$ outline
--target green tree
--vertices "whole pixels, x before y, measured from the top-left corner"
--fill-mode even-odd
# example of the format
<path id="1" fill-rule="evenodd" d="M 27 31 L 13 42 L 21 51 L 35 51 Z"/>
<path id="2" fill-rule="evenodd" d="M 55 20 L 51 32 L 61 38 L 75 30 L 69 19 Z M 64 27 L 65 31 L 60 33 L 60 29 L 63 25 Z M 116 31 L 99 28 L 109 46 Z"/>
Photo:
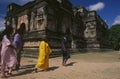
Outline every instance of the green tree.
<path id="1" fill-rule="evenodd" d="M 113 25 L 109 30 L 109 39 L 111 42 L 113 49 L 118 50 L 119 50 L 120 46 L 120 24 L 115 24 L 117 25 Z"/>

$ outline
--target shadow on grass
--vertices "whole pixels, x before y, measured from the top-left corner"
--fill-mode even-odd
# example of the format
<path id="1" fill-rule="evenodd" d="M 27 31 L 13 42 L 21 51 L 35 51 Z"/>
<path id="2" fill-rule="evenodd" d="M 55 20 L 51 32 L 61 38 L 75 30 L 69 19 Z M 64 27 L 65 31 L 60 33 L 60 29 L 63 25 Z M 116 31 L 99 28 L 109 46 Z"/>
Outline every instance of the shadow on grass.
<path id="1" fill-rule="evenodd" d="M 13 76 L 17 76 L 29 74 L 33 72 L 35 70 L 33 69 L 27 69 L 19 72 L 18 70 L 18 73 L 13 75 Z"/>
<path id="2" fill-rule="evenodd" d="M 32 65 L 25 65 L 20 68 L 22 69 L 33 68 L 35 67 L 35 64 L 30 64 Z"/>
<path id="3" fill-rule="evenodd" d="M 32 65 L 25 65 L 21 67 L 19 71 L 15 74 L 12 76 L 17 76 L 29 74 L 33 72 L 34 70 L 35 64 L 30 64 Z M 15 69 L 14 71 L 16 71 Z"/>
<path id="4" fill-rule="evenodd" d="M 65 65 L 67 66 L 72 66 L 77 62 L 71 62 L 67 64 Z"/>
<path id="5" fill-rule="evenodd" d="M 58 68 L 60 67 L 58 66 L 52 66 L 54 67 L 50 67 L 46 70 L 49 71 L 53 71 Z"/>
<path id="6" fill-rule="evenodd" d="M 35 64 L 31 64 L 33 65 L 26 65 L 21 67 L 23 68 L 19 68 L 21 69 L 15 74 L 12 76 L 17 76 L 30 74 L 34 72 L 34 70 Z M 58 68 L 60 67 L 58 66 L 52 66 L 54 67 L 49 67 L 45 72 L 49 71 L 53 71 Z M 42 71 L 37 71 L 40 72 Z"/>

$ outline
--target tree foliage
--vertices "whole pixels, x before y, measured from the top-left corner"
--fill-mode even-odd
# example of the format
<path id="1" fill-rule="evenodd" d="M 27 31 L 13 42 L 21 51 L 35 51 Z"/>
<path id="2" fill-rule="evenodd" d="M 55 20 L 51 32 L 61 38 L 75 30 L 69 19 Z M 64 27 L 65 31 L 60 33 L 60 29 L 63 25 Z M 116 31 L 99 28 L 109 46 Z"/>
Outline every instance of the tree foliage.
<path id="1" fill-rule="evenodd" d="M 117 25 L 113 25 L 109 30 L 109 39 L 111 42 L 113 49 L 118 50 L 119 50 L 120 46 L 120 24 L 115 24 Z"/>

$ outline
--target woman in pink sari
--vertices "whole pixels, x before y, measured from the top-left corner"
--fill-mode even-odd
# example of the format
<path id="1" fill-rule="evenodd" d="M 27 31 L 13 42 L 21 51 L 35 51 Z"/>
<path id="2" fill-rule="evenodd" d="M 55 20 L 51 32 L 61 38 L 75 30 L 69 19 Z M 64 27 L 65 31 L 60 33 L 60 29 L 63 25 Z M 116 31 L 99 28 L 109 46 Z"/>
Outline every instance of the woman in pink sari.
<path id="1" fill-rule="evenodd" d="M 12 42 L 10 38 L 11 33 L 12 35 L 12 29 L 13 31 L 12 26 L 11 28 L 10 26 L 6 28 L 3 33 L 4 33 L 2 41 L 1 55 L 1 78 L 5 78 L 6 77 L 5 73 L 5 69 L 7 66 L 8 70 L 8 73 L 11 77 L 12 73 L 12 70 L 13 66 L 17 64 L 16 53 L 14 48 L 12 44 Z"/>

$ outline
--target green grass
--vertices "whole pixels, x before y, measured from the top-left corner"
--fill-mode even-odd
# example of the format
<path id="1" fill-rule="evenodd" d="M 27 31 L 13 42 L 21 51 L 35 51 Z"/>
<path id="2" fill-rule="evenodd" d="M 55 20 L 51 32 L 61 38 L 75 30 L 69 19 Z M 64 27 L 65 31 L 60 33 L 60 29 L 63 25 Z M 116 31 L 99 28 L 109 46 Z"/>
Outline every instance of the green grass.
<path id="1" fill-rule="evenodd" d="M 120 53 L 116 51 L 112 51 L 114 52 L 98 52 L 84 53 L 80 53 L 71 55 L 71 58 L 74 59 L 78 59 L 82 61 L 95 62 L 120 62 Z"/>
<path id="2" fill-rule="evenodd" d="M 120 62 L 120 53 L 118 51 L 114 51 L 112 52 L 96 52 L 82 53 L 77 53 L 71 54 L 71 59 L 76 59 L 80 61 L 91 62 L 99 62 L 97 63 L 101 62 L 105 63 L 103 62 Z M 37 58 L 31 58 L 32 59 L 28 61 L 30 62 L 34 62 Z M 59 59 L 60 58 L 61 60 L 61 55 L 60 57 L 54 57 Z M 27 58 L 29 58 L 28 56 Z M 33 59 L 34 59 L 34 60 L 33 61 Z"/>

